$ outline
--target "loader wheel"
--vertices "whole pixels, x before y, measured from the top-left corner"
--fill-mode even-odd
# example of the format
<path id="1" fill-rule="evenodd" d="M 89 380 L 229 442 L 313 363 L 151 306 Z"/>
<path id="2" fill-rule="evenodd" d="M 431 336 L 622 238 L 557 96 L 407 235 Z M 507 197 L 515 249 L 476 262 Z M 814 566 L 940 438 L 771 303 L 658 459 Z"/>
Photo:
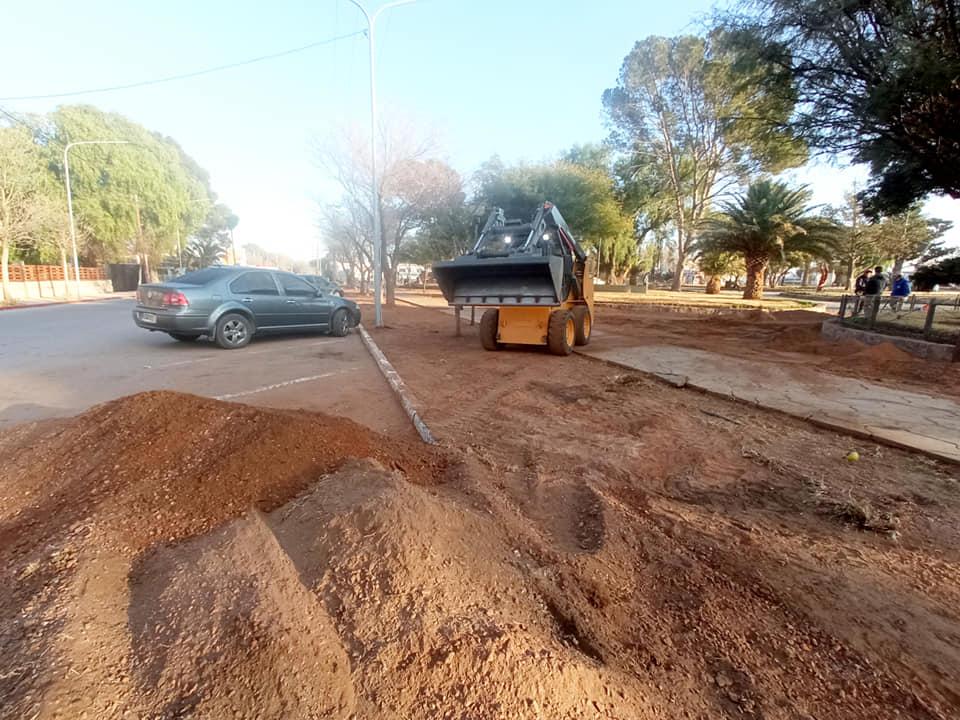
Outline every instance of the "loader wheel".
<path id="1" fill-rule="evenodd" d="M 584 346 L 589 343 L 592 332 L 592 318 L 588 307 L 583 305 L 578 305 L 573 308 L 572 312 L 574 316 L 576 329 L 575 338 L 575 346 Z"/>
<path id="2" fill-rule="evenodd" d="M 553 354 L 563 356 L 571 354 L 576 337 L 576 324 L 573 313 L 567 310 L 558 310 L 551 313 L 548 326 L 548 347 Z"/>
<path id="3" fill-rule="evenodd" d="M 479 331 L 482 345 L 485 350 L 494 351 L 501 349 L 503 345 L 497 340 L 499 320 L 499 311 L 495 309 L 490 309 L 485 311 L 481 319 Z"/>

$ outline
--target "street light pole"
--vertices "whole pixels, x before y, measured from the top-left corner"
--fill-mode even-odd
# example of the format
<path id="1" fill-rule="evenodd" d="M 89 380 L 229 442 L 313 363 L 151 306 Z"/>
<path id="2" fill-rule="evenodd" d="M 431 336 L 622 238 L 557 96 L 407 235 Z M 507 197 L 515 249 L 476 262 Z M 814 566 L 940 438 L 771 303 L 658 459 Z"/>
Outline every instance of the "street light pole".
<path id="1" fill-rule="evenodd" d="M 72 195 L 69 164 L 69 150 L 73 147 L 82 145 L 105 144 L 131 144 L 127 140 L 96 140 L 94 141 L 80 141 L 68 143 L 64 149 L 64 161 L 65 183 L 72 248 L 73 262 L 75 274 L 75 289 L 78 300 L 81 296 L 80 287 L 80 279 L 78 255 L 72 199 Z"/>
<path id="2" fill-rule="evenodd" d="M 348 0 L 363 13 L 368 25 L 367 33 L 369 50 L 370 80 L 371 136 L 372 215 L 374 253 L 374 305 L 375 327 L 383 327 L 381 299 L 382 267 L 382 243 L 379 208 L 380 203 L 377 173 L 377 112 L 375 56 L 375 32 L 376 20 L 382 12 L 390 8 L 414 2 L 416 0 L 396 0 L 380 7 L 371 16 L 358 0 Z"/>

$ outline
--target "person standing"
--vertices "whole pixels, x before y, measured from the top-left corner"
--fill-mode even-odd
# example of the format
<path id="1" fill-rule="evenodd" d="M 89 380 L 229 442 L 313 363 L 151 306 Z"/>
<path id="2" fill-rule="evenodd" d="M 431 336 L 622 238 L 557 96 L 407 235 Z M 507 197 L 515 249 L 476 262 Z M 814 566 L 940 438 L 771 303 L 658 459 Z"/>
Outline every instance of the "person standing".
<path id="1" fill-rule="evenodd" d="M 871 269 L 866 269 L 855 279 L 855 295 L 862 296 L 865 292 L 866 285 L 871 275 Z"/>
<path id="2" fill-rule="evenodd" d="M 897 275 L 894 280 L 891 291 L 892 303 L 896 312 L 900 314 L 905 299 L 909 297 L 912 291 L 909 281 L 904 275 Z"/>
<path id="3" fill-rule="evenodd" d="M 864 295 L 869 296 L 878 296 L 882 294 L 888 283 L 882 266 L 876 266 L 872 275 L 866 282 L 864 288 Z"/>
<path id="4" fill-rule="evenodd" d="M 910 296 L 911 292 L 911 287 L 908 279 L 902 275 L 897 275 L 892 285 L 891 296 L 899 298 L 906 298 Z"/>

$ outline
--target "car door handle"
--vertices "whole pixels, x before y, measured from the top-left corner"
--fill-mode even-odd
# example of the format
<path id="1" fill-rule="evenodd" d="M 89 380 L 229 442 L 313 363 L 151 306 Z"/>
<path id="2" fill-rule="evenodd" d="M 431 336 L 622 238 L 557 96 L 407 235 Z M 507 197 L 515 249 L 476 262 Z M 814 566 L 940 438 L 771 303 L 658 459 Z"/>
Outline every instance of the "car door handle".
<path id="1" fill-rule="evenodd" d="M 250 303 L 253 302 L 253 298 L 251 297 L 244 297 L 243 299 L 242 297 L 242 302 L 246 303 Z"/>
<path id="2" fill-rule="evenodd" d="M 297 301 L 292 299 L 285 300 L 286 304 L 297 304 Z"/>

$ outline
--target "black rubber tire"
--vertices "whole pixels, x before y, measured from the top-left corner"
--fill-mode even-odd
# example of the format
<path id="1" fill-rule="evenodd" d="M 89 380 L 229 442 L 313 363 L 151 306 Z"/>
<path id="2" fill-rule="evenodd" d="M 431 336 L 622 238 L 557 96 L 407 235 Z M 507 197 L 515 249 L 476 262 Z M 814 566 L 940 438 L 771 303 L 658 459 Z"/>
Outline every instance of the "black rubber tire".
<path id="1" fill-rule="evenodd" d="M 568 310 L 557 310 L 552 312 L 549 318 L 547 339 L 550 352 L 556 355 L 565 356 L 571 354 L 575 337 L 575 322 L 573 313 Z"/>
<path id="2" fill-rule="evenodd" d="M 584 305 L 576 305 L 572 311 L 575 322 L 575 346 L 584 346 L 589 343 L 592 332 L 592 317 L 588 307 Z"/>
<path id="3" fill-rule="evenodd" d="M 489 309 L 484 312 L 480 322 L 480 337 L 483 348 L 489 351 L 496 351 L 502 349 L 502 344 L 497 340 L 499 320 L 499 311 L 495 309 Z"/>
<path id="4" fill-rule="evenodd" d="M 349 332 L 349 318 L 346 310 L 341 308 L 335 311 L 331 317 L 329 334 L 336 337 L 341 337 L 346 336 Z"/>
<path id="5" fill-rule="evenodd" d="M 181 342 L 194 342 L 199 339 L 200 335 L 196 334 L 192 334 L 174 333 L 172 332 L 167 334 L 174 339 Z"/>
<path id="6" fill-rule="evenodd" d="M 238 349 L 247 346 L 254 335 L 254 326 L 250 319 L 239 313 L 227 313 L 220 317 L 216 325 L 215 338 L 217 345 L 224 349 Z"/>

